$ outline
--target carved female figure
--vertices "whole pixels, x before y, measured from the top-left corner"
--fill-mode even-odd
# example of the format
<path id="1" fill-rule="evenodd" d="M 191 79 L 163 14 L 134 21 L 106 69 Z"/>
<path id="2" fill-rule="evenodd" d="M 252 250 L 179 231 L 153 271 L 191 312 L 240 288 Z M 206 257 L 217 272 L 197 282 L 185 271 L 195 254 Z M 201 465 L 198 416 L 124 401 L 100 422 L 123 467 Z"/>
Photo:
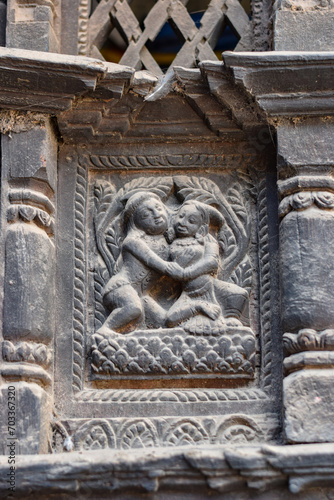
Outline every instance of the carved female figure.
<path id="1" fill-rule="evenodd" d="M 183 272 L 181 268 L 177 263 L 167 262 L 169 250 L 164 234 L 167 229 L 167 212 L 159 196 L 151 192 L 146 191 L 136 193 L 129 198 L 125 206 L 123 213 L 124 230 L 126 235 L 122 245 L 120 257 L 116 265 L 119 270 L 107 283 L 104 290 L 104 303 L 111 312 L 100 330 L 102 334 L 110 330 L 125 333 L 134 329 L 134 325 L 143 317 L 143 306 L 141 298 L 143 292 L 152 286 L 160 274 L 176 277 L 181 277 Z"/>
<path id="2" fill-rule="evenodd" d="M 184 203 L 177 214 L 174 226 L 175 233 L 177 238 L 173 241 L 170 247 L 170 259 L 184 268 L 182 294 L 167 313 L 166 324 L 170 327 L 182 324 L 185 329 L 193 333 L 217 333 L 225 325 L 221 309 L 215 296 L 213 275 L 217 273 L 220 260 L 219 255 L 219 247 L 215 238 L 209 234 L 209 224 L 213 223 L 220 228 L 224 222 L 222 216 L 215 208 L 200 202 L 192 200 Z M 200 316 L 200 318 L 193 317 Z"/>

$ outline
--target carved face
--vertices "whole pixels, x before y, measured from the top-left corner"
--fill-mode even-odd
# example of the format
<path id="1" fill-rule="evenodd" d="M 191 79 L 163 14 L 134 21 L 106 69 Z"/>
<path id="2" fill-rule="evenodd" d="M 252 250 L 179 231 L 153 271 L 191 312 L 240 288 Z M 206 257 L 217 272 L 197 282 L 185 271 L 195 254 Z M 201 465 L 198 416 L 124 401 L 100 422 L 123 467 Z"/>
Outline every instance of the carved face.
<path id="1" fill-rule="evenodd" d="M 175 227 L 176 234 L 179 238 L 193 236 L 196 234 L 203 223 L 203 219 L 202 215 L 194 205 L 187 205 L 183 207 L 182 206 L 176 218 Z"/>
<path id="2" fill-rule="evenodd" d="M 167 227 L 167 214 L 164 206 L 159 199 L 152 198 L 144 201 L 138 206 L 135 212 L 134 217 L 134 222 L 137 228 L 144 230 L 146 234 L 155 235 L 162 234 L 166 231 Z"/>

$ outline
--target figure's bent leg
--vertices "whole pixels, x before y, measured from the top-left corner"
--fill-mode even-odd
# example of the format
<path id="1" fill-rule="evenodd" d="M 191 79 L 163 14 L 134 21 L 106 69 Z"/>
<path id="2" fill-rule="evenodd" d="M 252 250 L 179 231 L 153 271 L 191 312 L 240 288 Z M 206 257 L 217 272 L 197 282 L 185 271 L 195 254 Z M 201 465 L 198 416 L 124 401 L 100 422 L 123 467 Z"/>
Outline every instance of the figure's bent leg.
<path id="1" fill-rule="evenodd" d="M 218 305 L 198 300 L 186 301 L 185 299 L 184 301 L 180 300 L 182 295 L 179 300 L 175 303 L 167 313 L 166 323 L 168 327 L 172 327 L 178 325 L 183 322 L 192 317 L 199 314 L 204 314 L 213 320 L 217 319 L 221 313 L 221 309 Z"/>
<path id="2" fill-rule="evenodd" d="M 132 331 L 134 327 L 133 323 L 140 319 L 143 313 L 143 309 L 140 298 L 131 285 L 125 285 L 107 294 L 104 299 L 105 304 L 107 304 L 109 308 L 114 308 L 106 320 L 102 328 L 107 328 L 114 331 L 122 332 L 126 331 L 127 332 Z"/>
<path id="3" fill-rule="evenodd" d="M 166 310 L 156 302 L 151 296 L 146 296 L 143 298 L 143 302 L 145 314 L 145 320 L 147 328 L 157 328 L 165 326 L 166 316 Z"/>

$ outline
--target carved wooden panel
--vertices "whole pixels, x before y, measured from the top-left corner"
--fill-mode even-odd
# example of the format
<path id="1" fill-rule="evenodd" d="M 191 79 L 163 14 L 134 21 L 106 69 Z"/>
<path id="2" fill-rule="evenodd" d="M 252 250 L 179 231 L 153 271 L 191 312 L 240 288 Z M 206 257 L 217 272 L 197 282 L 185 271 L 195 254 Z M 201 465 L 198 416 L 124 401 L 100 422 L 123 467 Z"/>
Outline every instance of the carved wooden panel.
<path id="1" fill-rule="evenodd" d="M 252 266 L 247 252 L 249 244 L 251 219 L 237 184 L 224 195 L 215 182 L 204 177 L 177 175 L 172 176 L 136 177 L 117 191 L 113 182 L 96 180 L 94 188 L 96 208 L 94 220 L 95 237 L 100 258 L 95 264 L 95 332 L 92 338 L 92 370 L 96 378 L 112 375 L 114 378 L 136 376 L 175 376 L 192 377 L 208 375 L 253 377 L 255 365 L 255 334 L 249 326 L 248 312 L 249 293 L 252 283 Z"/>
<path id="2" fill-rule="evenodd" d="M 55 368 L 61 373 L 56 391 L 56 404 L 60 416 L 55 431 L 55 443 L 70 437 L 77 449 L 120 448 L 143 446 L 172 446 L 194 442 L 201 444 L 239 439 L 253 441 L 272 440 L 277 432 L 278 422 L 272 398 L 277 389 L 273 382 L 276 368 L 272 363 L 272 300 L 269 238 L 267 218 L 267 172 L 246 154 L 229 165 L 224 154 L 210 154 L 207 146 L 201 147 L 202 152 L 192 154 L 144 152 L 128 156 L 114 153 L 109 148 L 79 149 L 76 155 L 71 147 L 63 148 L 60 163 L 62 241 L 58 242 L 59 257 L 64 264 L 59 286 L 61 311 Z M 61 399 L 64 390 L 71 395 L 69 400 Z M 207 415 L 199 420 L 198 414 Z"/>

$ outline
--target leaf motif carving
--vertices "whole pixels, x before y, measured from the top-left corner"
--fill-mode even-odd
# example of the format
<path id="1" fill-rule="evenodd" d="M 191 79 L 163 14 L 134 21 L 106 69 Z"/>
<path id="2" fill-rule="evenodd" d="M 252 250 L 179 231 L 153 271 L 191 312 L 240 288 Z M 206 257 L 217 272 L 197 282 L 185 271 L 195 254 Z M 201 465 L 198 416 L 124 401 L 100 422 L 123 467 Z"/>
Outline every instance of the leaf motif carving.
<path id="1" fill-rule="evenodd" d="M 203 178 L 180 176 L 175 176 L 175 183 L 178 189 L 178 196 L 182 201 L 195 200 L 205 203 L 214 205 L 218 205 L 219 203 L 215 195 L 217 187 L 213 182 L 207 179 Z"/>
<path id="2" fill-rule="evenodd" d="M 98 223 L 99 218 L 104 214 L 111 202 L 113 196 L 115 192 L 115 187 L 110 183 L 104 180 L 95 182 L 94 191 L 94 196 L 96 215 L 95 217 Z"/>
<path id="3" fill-rule="evenodd" d="M 250 293 L 252 284 L 252 268 L 250 260 L 247 255 L 243 260 L 235 269 L 231 275 L 230 280 L 232 282 L 245 289 Z"/>
<path id="4" fill-rule="evenodd" d="M 106 268 L 101 266 L 97 265 L 95 270 L 94 277 L 94 284 L 95 306 L 95 329 L 97 330 L 101 327 L 105 320 L 107 316 L 107 312 L 103 304 L 103 289 L 106 282 L 108 278 L 108 273 Z"/>

